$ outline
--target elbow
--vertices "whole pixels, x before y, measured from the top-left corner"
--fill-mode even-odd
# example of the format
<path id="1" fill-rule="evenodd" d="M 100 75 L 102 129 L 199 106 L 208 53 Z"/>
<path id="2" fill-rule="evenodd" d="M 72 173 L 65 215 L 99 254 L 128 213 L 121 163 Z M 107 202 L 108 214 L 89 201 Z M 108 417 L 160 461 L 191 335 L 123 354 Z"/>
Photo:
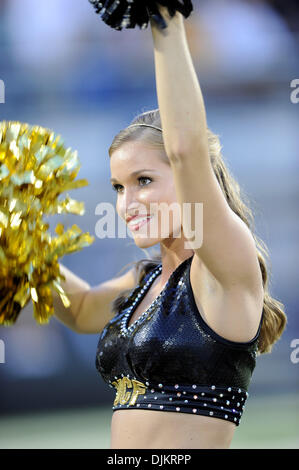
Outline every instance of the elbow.
<path id="1" fill-rule="evenodd" d="M 175 146 L 177 147 L 172 146 L 171 148 L 167 148 L 166 151 L 168 157 L 171 163 L 175 163 L 180 162 L 183 160 L 185 160 L 190 153 L 187 148 L 188 147 L 179 146 Z"/>
<path id="2" fill-rule="evenodd" d="M 84 290 L 79 301 L 75 315 L 74 327 L 74 331 L 78 333 L 84 333 L 84 316 L 85 318 L 84 312 L 86 309 L 86 300 L 90 291 L 90 286 Z"/>
<path id="3" fill-rule="evenodd" d="M 205 159 L 209 157 L 208 139 L 198 139 L 198 136 L 195 140 L 191 138 L 186 141 L 182 142 L 178 145 L 166 148 L 166 152 L 171 163 L 172 162 L 181 162 L 193 156 L 200 159 Z"/>

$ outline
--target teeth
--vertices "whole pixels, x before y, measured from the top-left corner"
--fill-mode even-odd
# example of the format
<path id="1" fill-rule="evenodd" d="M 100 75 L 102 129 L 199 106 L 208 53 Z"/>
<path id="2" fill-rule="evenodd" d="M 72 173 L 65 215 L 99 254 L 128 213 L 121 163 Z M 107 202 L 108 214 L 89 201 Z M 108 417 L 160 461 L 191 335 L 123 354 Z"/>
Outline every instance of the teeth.
<path id="1" fill-rule="evenodd" d="M 145 220 L 148 220 L 146 219 L 153 217 L 151 216 L 147 216 L 149 217 L 135 218 L 133 219 L 127 224 L 132 225 L 136 225 Z"/>

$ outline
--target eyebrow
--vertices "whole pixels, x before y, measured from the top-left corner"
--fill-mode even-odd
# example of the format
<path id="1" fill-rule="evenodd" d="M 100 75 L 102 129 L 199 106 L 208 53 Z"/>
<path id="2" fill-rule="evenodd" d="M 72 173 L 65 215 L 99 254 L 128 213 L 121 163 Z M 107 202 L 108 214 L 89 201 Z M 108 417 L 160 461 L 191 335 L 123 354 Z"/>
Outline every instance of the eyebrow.
<path id="1" fill-rule="evenodd" d="M 140 169 L 142 170 L 138 170 L 131 173 L 131 176 L 135 176 L 139 174 L 139 173 L 146 172 L 153 172 L 156 170 L 150 169 Z M 112 183 L 118 181 L 114 178 L 111 178 L 110 181 Z"/>

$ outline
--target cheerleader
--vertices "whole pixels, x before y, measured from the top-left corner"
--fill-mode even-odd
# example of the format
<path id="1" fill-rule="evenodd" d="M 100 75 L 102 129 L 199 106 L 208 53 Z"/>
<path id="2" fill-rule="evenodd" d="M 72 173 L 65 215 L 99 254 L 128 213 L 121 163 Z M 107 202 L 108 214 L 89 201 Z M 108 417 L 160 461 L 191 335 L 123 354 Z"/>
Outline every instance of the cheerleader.
<path id="1" fill-rule="evenodd" d="M 229 448 L 245 407 L 250 383 L 258 354 L 271 352 L 272 346 L 282 334 L 286 321 L 283 305 L 269 294 L 267 269 L 264 256 L 266 251 L 252 229 L 252 213 L 242 200 L 239 188 L 223 161 L 219 139 L 207 126 L 206 113 L 201 89 L 188 46 L 182 13 L 178 10 L 171 15 L 169 9 L 159 5 L 159 14 L 165 21 L 168 27 L 160 27 L 154 14 L 150 19 L 155 65 L 156 87 L 159 108 L 141 114 L 116 135 L 109 150 L 111 175 L 111 183 L 117 194 L 116 210 L 131 231 L 136 245 L 143 250 L 158 245 L 160 252 L 154 259 L 140 260 L 124 274 L 92 287 L 62 266 L 66 281 L 63 286 L 68 295 L 74 290 L 71 309 L 65 309 L 56 298 L 56 317 L 80 334 L 99 334 L 95 365 L 101 377 L 115 391 L 111 428 L 111 448 L 159 448 L 196 449 Z M 168 209 L 173 205 L 181 209 L 179 218 Z M 196 203 L 202 204 L 202 217 L 196 217 Z M 187 205 L 190 209 L 191 218 L 183 210 Z M 170 230 L 165 231 L 165 219 Z"/>

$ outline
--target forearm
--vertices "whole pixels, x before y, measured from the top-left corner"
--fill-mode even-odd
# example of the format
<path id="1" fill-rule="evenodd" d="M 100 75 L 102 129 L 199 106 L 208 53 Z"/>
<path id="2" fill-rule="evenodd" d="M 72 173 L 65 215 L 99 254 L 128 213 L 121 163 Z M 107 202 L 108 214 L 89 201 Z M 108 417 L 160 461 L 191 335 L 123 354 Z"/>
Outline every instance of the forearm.
<path id="1" fill-rule="evenodd" d="M 201 141 L 206 144 L 206 115 L 203 97 L 188 45 L 184 24 L 184 17 L 178 11 L 172 19 L 169 15 L 167 9 L 160 7 L 160 11 L 166 19 L 168 26 L 165 30 L 159 30 L 151 19 L 151 26 L 154 48 L 157 95 L 163 130 L 165 148 L 168 155 L 193 145 L 198 145 Z"/>
<path id="2" fill-rule="evenodd" d="M 77 330 L 76 323 L 77 319 L 83 299 L 90 288 L 90 285 L 75 274 L 59 262 L 59 265 L 61 274 L 65 276 L 66 280 L 60 283 L 64 291 L 70 302 L 70 307 L 65 307 L 59 295 L 53 287 L 52 289 L 54 310 L 54 314 L 57 318 L 57 319 L 70 328 L 75 331 Z"/>

